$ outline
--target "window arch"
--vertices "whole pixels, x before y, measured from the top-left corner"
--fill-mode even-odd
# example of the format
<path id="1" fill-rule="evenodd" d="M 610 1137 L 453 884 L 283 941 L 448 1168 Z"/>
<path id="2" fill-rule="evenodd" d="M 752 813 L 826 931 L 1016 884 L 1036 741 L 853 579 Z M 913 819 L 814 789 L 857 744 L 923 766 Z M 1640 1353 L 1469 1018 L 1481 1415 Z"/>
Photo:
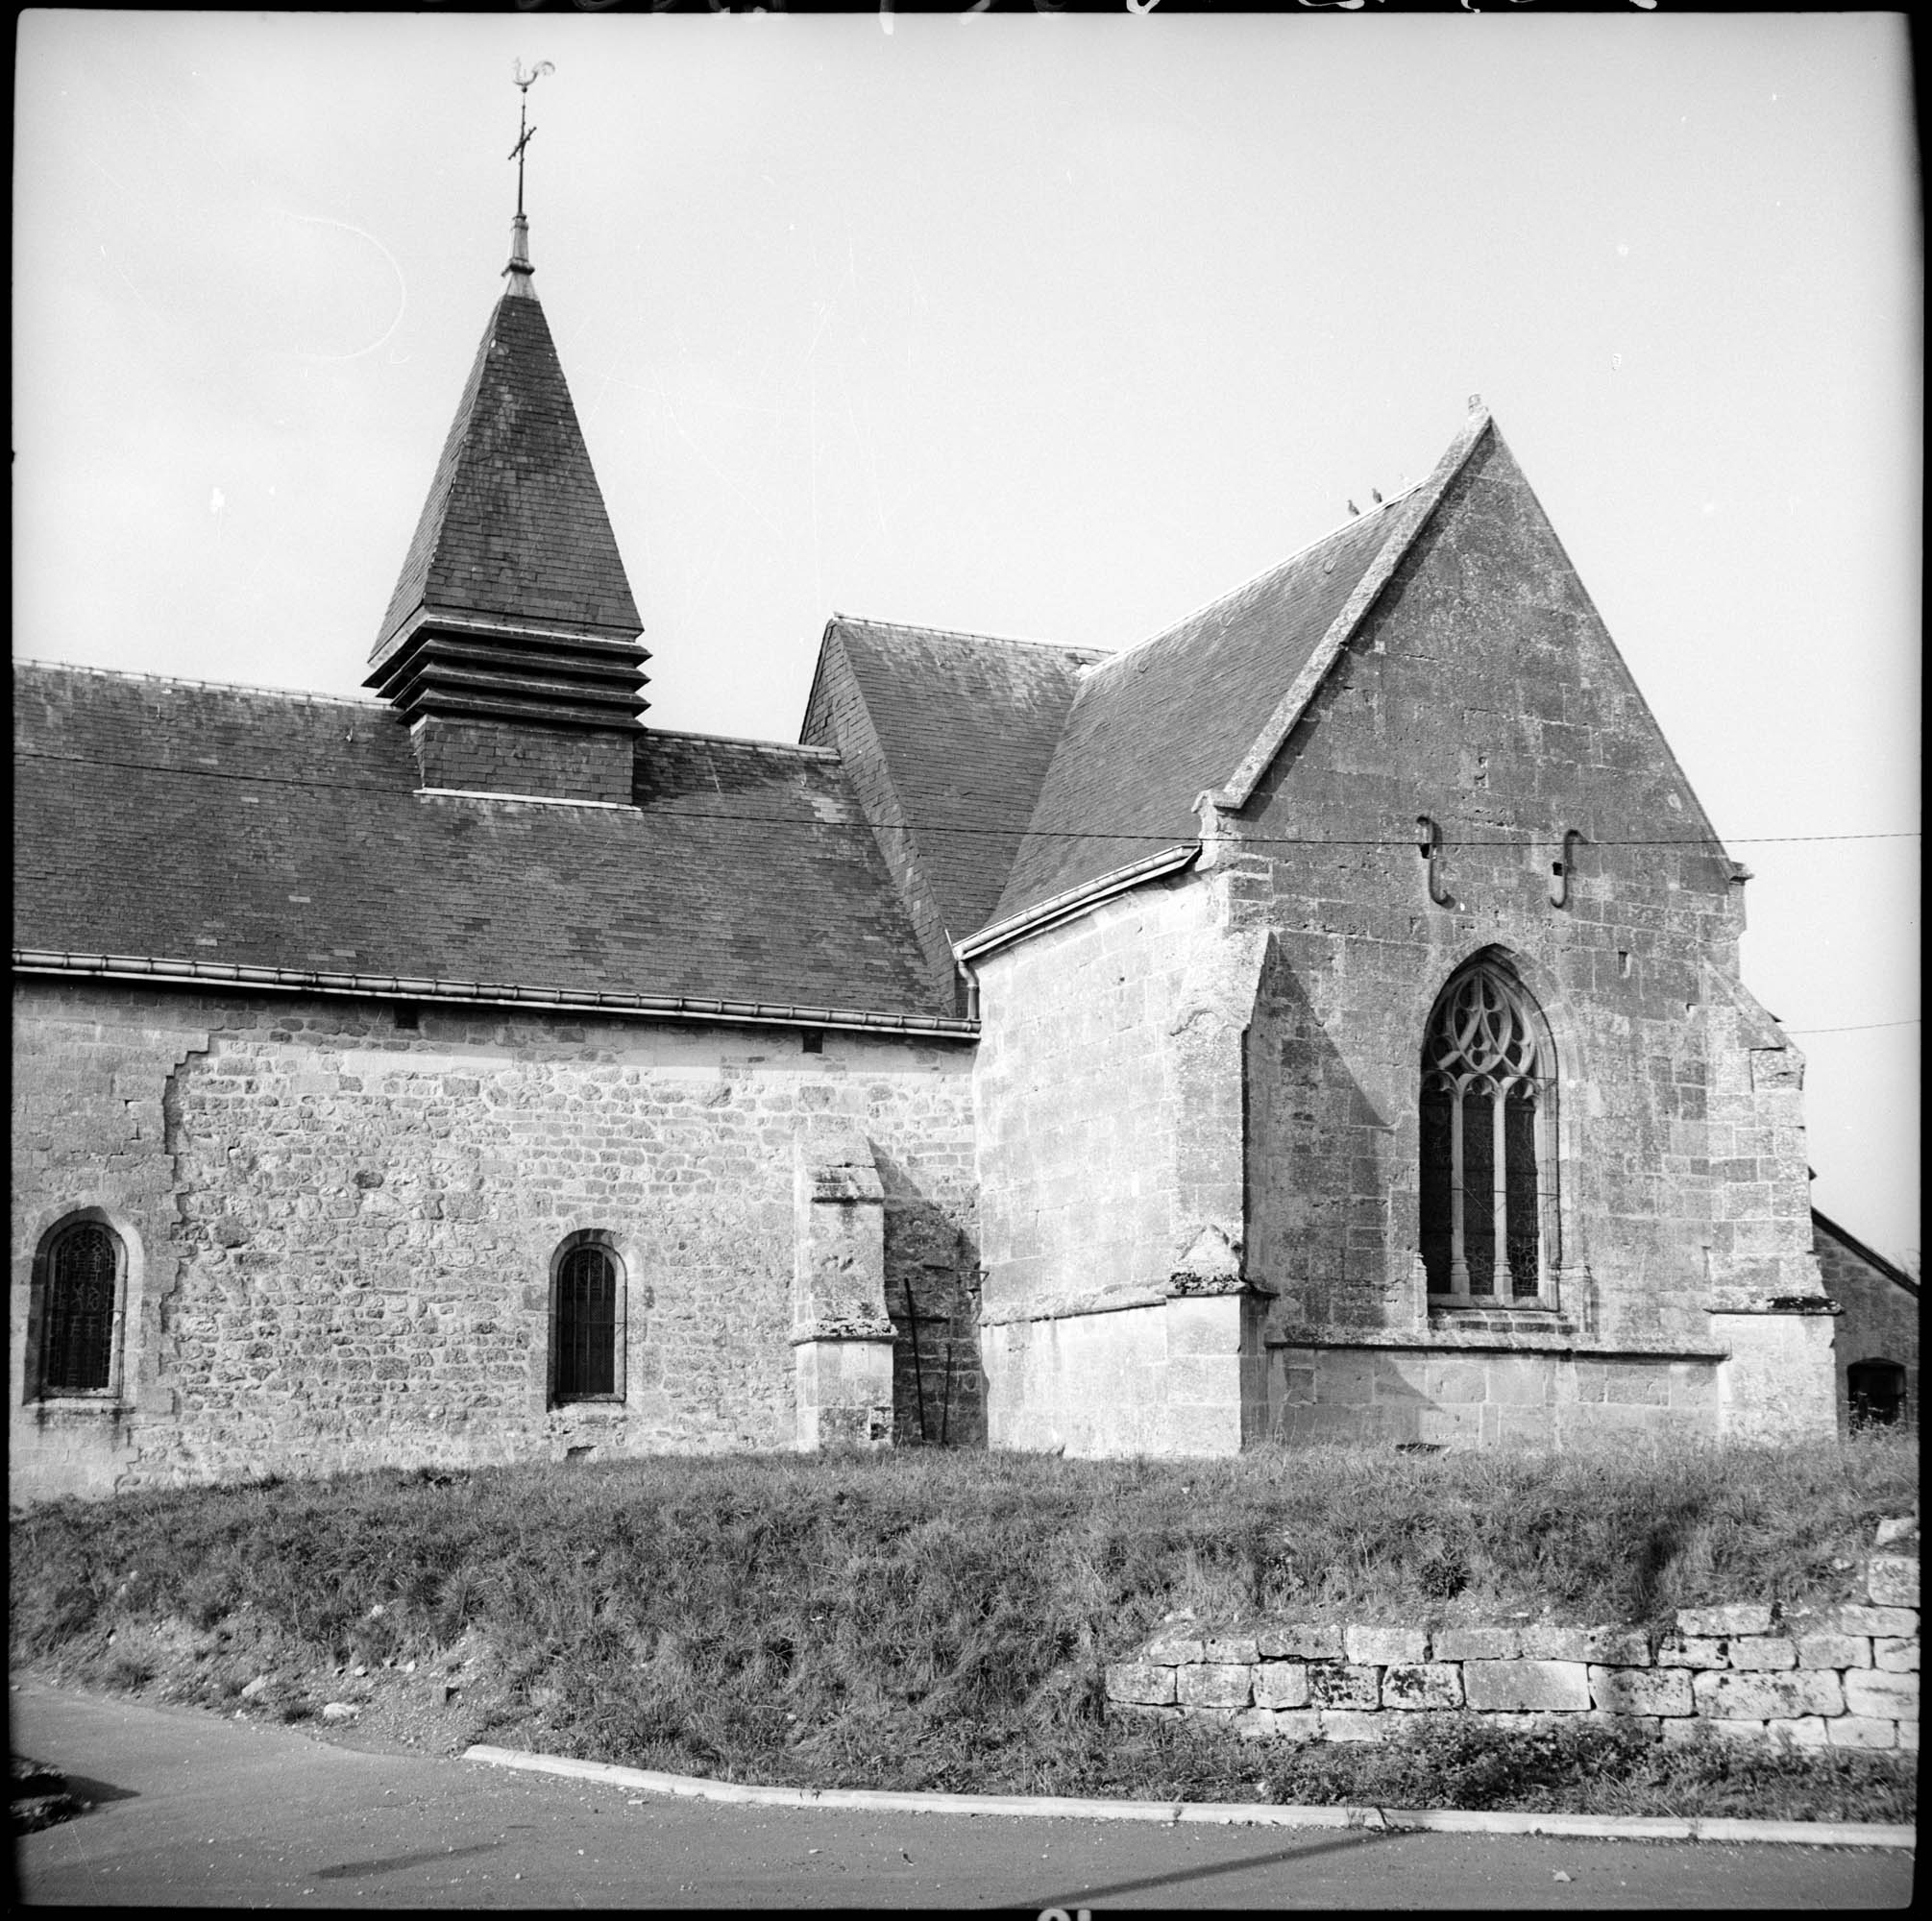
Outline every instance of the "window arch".
<path id="1" fill-rule="evenodd" d="M 117 1385 L 116 1360 L 127 1268 L 126 1248 L 117 1232 L 90 1213 L 61 1222 L 43 1244 L 37 1288 L 37 1324 L 34 1343 L 34 1398 L 111 1396 Z"/>
<path id="2" fill-rule="evenodd" d="M 593 1229 L 571 1234 L 560 1246 L 552 1262 L 550 1366 L 550 1399 L 553 1404 L 624 1398 L 624 1336 L 626 1293 L 622 1261 L 604 1231 Z"/>
<path id="3" fill-rule="evenodd" d="M 1523 985 L 1496 958 L 1479 956 L 1455 974 L 1437 998 L 1427 1026 L 1421 1062 L 1420 1243 L 1430 1294 L 1446 1303 L 1553 1305 L 1556 1250 L 1554 1093 L 1556 1082 L 1554 1051 L 1541 1010 Z"/>

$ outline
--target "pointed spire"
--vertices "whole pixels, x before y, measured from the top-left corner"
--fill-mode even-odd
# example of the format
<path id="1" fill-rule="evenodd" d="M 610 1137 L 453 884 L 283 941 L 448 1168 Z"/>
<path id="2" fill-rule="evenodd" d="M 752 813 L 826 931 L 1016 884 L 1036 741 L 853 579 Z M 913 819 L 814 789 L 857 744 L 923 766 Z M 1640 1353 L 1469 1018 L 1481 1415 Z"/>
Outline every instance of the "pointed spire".
<path id="1" fill-rule="evenodd" d="M 641 622 L 542 306 L 531 286 L 526 217 L 520 207 L 513 220 L 508 283 L 491 313 L 371 658 L 367 684 L 392 702 L 416 732 L 426 785 L 629 800 L 630 758 L 645 706 Z M 568 737 L 581 743 L 566 753 L 556 742 Z"/>

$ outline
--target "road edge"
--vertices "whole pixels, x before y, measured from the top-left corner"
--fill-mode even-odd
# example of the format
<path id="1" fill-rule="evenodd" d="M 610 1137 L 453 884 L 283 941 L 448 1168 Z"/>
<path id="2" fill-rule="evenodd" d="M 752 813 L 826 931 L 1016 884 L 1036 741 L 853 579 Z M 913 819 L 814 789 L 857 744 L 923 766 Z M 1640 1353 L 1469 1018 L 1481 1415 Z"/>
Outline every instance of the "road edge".
<path id="1" fill-rule="evenodd" d="M 1111 1800 L 1047 1796 L 1012 1796 L 782 1787 L 720 1781 L 478 1744 L 466 1748 L 459 1759 L 480 1763 L 549 1773 L 650 1793 L 746 1805 L 931 1813 L 1284 1827 L 1346 1828 L 1627 1839 L 1750 1842 L 1915 1850 L 1916 1828 L 1908 1825 L 1776 1821 L 1731 1818 L 1661 1818 L 1479 1811 L 1403 1811 L 1365 1807 Z"/>

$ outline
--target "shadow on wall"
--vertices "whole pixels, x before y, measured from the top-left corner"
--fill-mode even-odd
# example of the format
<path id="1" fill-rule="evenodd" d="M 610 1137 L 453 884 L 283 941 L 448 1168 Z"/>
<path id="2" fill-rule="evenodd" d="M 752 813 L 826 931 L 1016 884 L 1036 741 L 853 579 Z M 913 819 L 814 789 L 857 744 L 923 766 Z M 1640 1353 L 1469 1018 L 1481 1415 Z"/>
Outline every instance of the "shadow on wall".
<path id="1" fill-rule="evenodd" d="M 949 1215 L 920 1191 L 904 1166 L 873 1143 L 873 1153 L 885 1192 L 884 1254 L 886 1305 L 895 1332 L 893 1358 L 893 1445 L 983 1447 L 987 1441 L 986 1386 L 978 1341 L 979 1281 L 977 1245 Z"/>
<path id="2" fill-rule="evenodd" d="M 1327 1024 L 1272 936 L 1260 972 L 1246 1045 L 1248 1270 L 1258 1284 L 1283 1300 L 1282 1315 L 1292 1324 L 1375 1326 L 1389 1325 L 1390 1206 L 1413 1186 L 1392 1160 L 1401 1136 L 1373 1104 L 1328 1035 Z"/>

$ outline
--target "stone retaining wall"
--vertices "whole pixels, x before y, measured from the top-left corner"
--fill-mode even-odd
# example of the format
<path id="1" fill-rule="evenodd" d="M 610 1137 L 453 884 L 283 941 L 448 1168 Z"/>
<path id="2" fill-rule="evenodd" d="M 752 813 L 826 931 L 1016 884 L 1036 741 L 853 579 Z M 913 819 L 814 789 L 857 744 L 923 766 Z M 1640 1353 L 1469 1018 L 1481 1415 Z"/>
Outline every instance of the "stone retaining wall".
<path id="1" fill-rule="evenodd" d="M 1784 1618 L 1774 1605 L 1742 1604 L 1678 1611 L 1675 1632 L 1656 1635 L 1640 1628 L 1520 1625 L 1417 1627 L 1359 1624 L 1258 1623 L 1219 1632 L 1173 1619 L 1131 1659 L 1106 1670 L 1109 1701 L 1123 1712 L 1213 1719 L 1252 1738 L 1380 1741 L 1425 1714 L 1460 1710 L 1507 1728 L 1536 1727 L 1553 1716 L 1581 1715 L 1679 1740 L 1705 1729 L 1729 1738 L 1788 1740 L 1801 1746 L 1918 1749 L 1919 1568 L 1915 1551 L 1875 1554 L 1866 1571 L 1867 1602 Z"/>

